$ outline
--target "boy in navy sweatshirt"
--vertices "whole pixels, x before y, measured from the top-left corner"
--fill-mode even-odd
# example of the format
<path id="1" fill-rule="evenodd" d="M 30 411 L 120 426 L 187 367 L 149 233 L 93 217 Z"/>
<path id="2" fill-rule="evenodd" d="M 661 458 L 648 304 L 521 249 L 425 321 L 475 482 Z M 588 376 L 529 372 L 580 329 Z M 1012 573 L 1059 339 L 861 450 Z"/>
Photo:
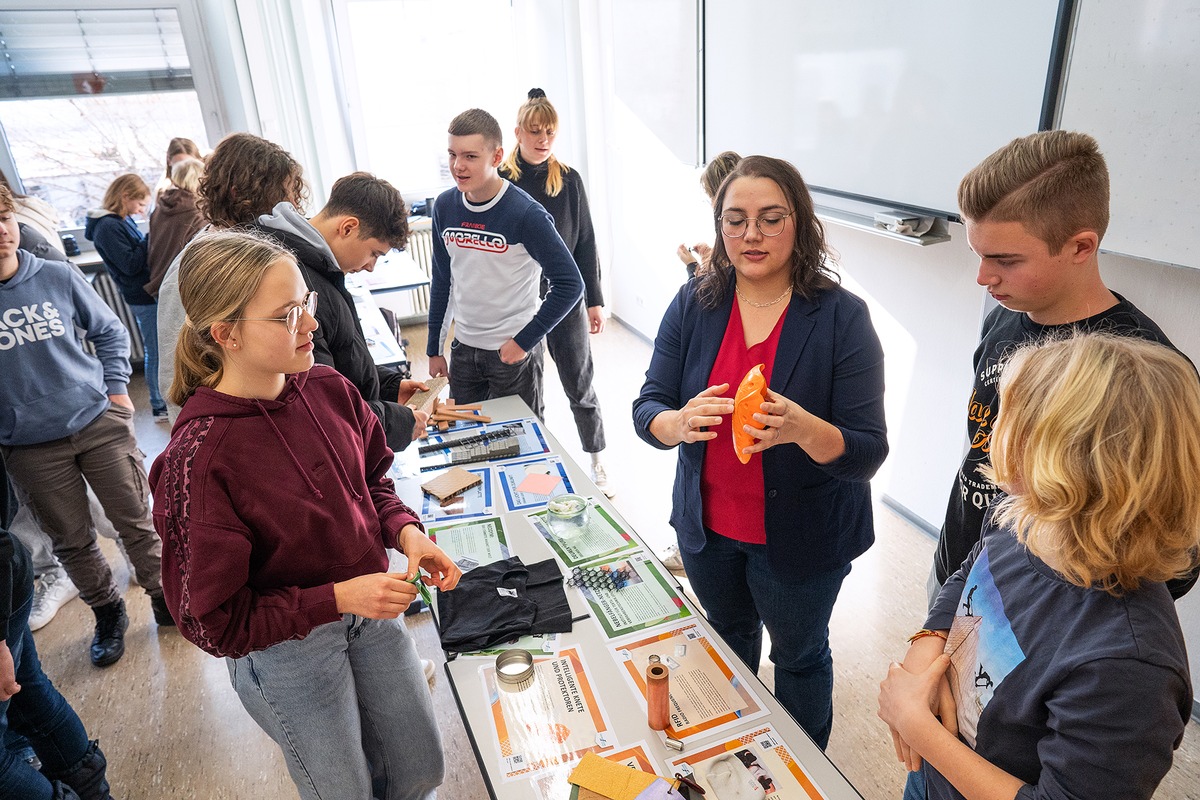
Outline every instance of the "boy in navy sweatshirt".
<path id="1" fill-rule="evenodd" d="M 129 623 L 121 593 L 98 546 L 84 480 L 89 483 L 121 539 L 138 581 L 150 596 L 158 625 L 174 624 L 163 600 L 160 579 L 161 542 L 153 527 L 149 508 L 147 475 L 132 427 L 133 406 L 126 389 L 130 375 L 128 333 L 120 321 L 79 274 L 64 263 L 42 260 L 18 248 L 19 234 L 10 192 L 0 186 L 0 371 L 7 379 L 0 382 L 0 451 L 12 480 L 29 496 L 31 510 L 54 543 L 55 553 L 98 620 L 89 655 L 96 667 L 114 664 L 124 653 L 124 633 Z M 96 355 L 88 354 L 76 334 L 77 327 L 95 347 Z"/>
<path id="2" fill-rule="evenodd" d="M 526 193 L 500 176 L 498 169 L 503 157 L 502 136 L 498 122 L 484 110 L 471 109 L 457 116 L 449 125 L 449 167 L 457 185 L 436 198 L 433 210 L 434 239 L 427 352 L 431 377 L 449 375 L 452 397 L 461 404 L 514 394 L 520 396 L 539 418 L 543 415 L 543 338 L 575 307 L 584 292 L 580 272 L 547 211 Z M 451 370 L 442 352 L 448 328 L 447 308 L 455 323 Z M 551 288 L 539 308 L 539 284 L 543 275 Z"/>

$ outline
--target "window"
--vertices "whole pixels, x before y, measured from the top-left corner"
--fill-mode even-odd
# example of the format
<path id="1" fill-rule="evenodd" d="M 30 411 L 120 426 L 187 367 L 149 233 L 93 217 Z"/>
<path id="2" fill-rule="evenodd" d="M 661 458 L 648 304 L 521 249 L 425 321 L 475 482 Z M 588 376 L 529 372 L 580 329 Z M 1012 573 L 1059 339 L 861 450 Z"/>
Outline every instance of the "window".
<path id="1" fill-rule="evenodd" d="M 186 136 L 206 150 L 205 127 L 176 8 L 0 10 L 0 53 L 8 66 L 0 80 L 0 125 L 16 175 L 26 193 L 37 195 L 57 208 L 67 226 L 82 225 L 88 209 L 98 207 L 112 178 L 127 172 L 138 172 L 152 188 L 163 176 L 166 146 L 172 137 Z"/>
<path id="2" fill-rule="evenodd" d="M 447 127 L 455 115 L 471 107 L 483 108 L 496 116 L 506 136 L 512 128 L 516 110 L 524 98 L 524 90 L 517 86 L 512 13 L 509 0 L 461 0 L 452 4 L 437 0 L 342 0 L 336 5 L 339 42 L 353 125 L 357 163 L 419 198 L 429 196 L 451 184 L 447 159 Z"/>

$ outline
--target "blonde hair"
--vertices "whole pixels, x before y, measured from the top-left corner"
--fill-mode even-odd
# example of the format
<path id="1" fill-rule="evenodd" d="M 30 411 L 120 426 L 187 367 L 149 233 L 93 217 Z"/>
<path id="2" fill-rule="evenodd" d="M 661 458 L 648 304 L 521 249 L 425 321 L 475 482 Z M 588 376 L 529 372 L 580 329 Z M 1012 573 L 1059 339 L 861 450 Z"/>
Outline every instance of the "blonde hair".
<path id="1" fill-rule="evenodd" d="M 700 181 L 703 189 L 710 200 L 714 200 L 724 180 L 734 169 L 741 160 L 741 156 L 734 151 L 723 151 L 712 158 L 702 173 Z"/>
<path id="2" fill-rule="evenodd" d="M 980 470 L 1009 494 L 996 506 L 996 523 L 1011 528 L 1031 552 L 1049 562 L 1072 584 L 1100 588 L 1114 595 L 1138 588 L 1141 581 L 1163 581 L 1186 574 L 1196 563 L 1200 532 L 1200 387 L 1195 370 L 1185 358 L 1165 346 L 1135 338 L 1089 333 L 1022 348 L 1008 360 L 1000 379 L 1000 410 L 991 441 L 991 468 Z"/>
<path id="3" fill-rule="evenodd" d="M 1056 130 L 1042 132 L 1018 138 L 991 154 L 965 176 L 958 189 L 958 204 L 963 215 L 973 221 L 1018 222 L 1047 244 L 1052 254 L 1059 252 L 1071 237 L 1083 230 L 1094 231 L 1101 240 L 1109 222 L 1109 175 L 1104 158 L 1095 139 L 1084 133 Z"/>
<path id="4" fill-rule="evenodd" d="M 195 158 L 189 158 L 178 161 L 171 169 L 170 180 L 174 186 L 194 194 L 198 192 L 199 184 L 204 168 L 203 162 Z"/>
<path id="5" fill-rule="evenodd" d="M 296 262 L 292 254 L 260 234 L 250 232 L 217 231 L 200 234 L 184 249 L 179 270 L 179 292 L 186 316 L 176 347 L 175 372 L 168 398 L 181 407 L 200 386 L 216 387 L 222 378 L 224 366 L 223 351 L 211 334 L 213 324 L 240 317 L 257 292 L 268 269 L 281 261 Z"/>
<path id="6" fill-rule="evenodd" d="M 132 199 L 149 198 L 150 190 L 146 183 L 138 174 L 128 173 L 117 177 L 108 187 L 103 198 L 102 205 L 105 210 L 118 215 L 124 215 L 124 204 L 126 200 Z"/>
<path id="7" fill-rule="evenodd" d="M 518 109 L 517 120 L 518 126 L 528 131 L 534 125 L 554 129 L 558 127 L 558 113 L 542 90 L 534 88 L 529 91 L 527 101 Z M 564 177 L 571 169 L 561 162 L 552 153 L 547 160 L 547 175 L 544 190 L 549 197 L 556 197 L 564 188 Z M 513 147 L 499 169 L 511 180 L 515 182 L 520 179 L 521 171 L 518 161 L 519 148 L 519 144 Z"/>

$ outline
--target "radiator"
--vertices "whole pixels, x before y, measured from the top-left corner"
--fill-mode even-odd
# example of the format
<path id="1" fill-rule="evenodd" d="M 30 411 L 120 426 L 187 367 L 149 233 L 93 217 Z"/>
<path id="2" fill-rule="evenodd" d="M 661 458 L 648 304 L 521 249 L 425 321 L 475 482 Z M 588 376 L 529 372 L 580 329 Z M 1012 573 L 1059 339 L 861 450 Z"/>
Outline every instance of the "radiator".
<path id="1" fill-rule="evenodd" d="M 423 273 L 427 276 L 431 276 L 432 268 L 432 229 L 426 226 L 410 230 L 407 250 Z M 412 291 L 413 315 L 427 315 L 429 310 L 429 288 L 427 284 Z"/>
<path id="2" fill-rule="evenodd" d="M 142 369 L 144 362 L 144 353 L 142 340 L 135 319 L 131 310 L 124 300 L 118 287 L 106 271 L 101 271 L 94 274 L 92 278 L 92 286 L 108 306 L 113 310 L 129 332 L 131 348 L 130 359 L 131 365 L 138 369 Z"/>

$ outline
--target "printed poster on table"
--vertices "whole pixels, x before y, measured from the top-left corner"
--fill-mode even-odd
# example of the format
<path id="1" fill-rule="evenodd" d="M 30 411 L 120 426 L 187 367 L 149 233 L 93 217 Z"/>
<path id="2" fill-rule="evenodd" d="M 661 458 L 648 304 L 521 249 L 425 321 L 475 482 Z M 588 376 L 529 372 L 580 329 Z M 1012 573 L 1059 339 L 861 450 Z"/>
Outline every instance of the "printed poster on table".
<path id="1" fill-rule="evenodd" d="M 500 773 L 504 781 L 523 779 L 530 773 L 576 760 L 589 750 L 602 754 L 614 750 L 608 717 L 602 707 L 581 657 L 576 649 L 570 648 L 553 656 L 534 657 L 535 677 L 532 685 L 524 691 L 514 692 L 499 689 L 496 682 L 494 661 L 487 662 L 479 669 L 490 709 L 496 746 L 501 757 Z"/>
<path id="2" fill-rule="evenodd" d="M 637 553 L 627 558 L 588 565 L 585 569 L 608 567 L 610 575 L 623 571 L 628 575 L 623 586 L 615 588 L 579 586 L 580 590 L 608 637 L 613 638 L 687 617 L 692 614 L 670 581 L 660 571 L 659 566 L 643 553 Z"/>
<path id="3" fill-rule="evenodd" d="M 759 727 L 732 735 L 725 740 L 694 752 L 674 756 L 665 761 L 667 775 L 681 774 L 692 779 L 704 789 L 706 798 L 770 798 L 774 800 L 824 800 L 827 796 L 805 771 L 796 757 L 771 725 L 765 724 Z"/>
<path id="4" fill-rule="evenodd" d="M 519 511 L 544 507 L 551 498 L 575 492 L 562 459 L 556 456 L 502 464 L 497 468 L 505 503 L 509 511 Z"/>
<path id="5" fill-rule="evenodd" d="M 636 550 L 640 547 L 633 537 L 618 524 L 606 509 L 589 499 L 586 513 L 575 519 L 565 520 L 558 519 L 545 510 L 527 514 L 527 518 L 568 568 L 611 555 Z"/>
<path id="6" fill-rule="evenodd" d="M 432 468 L 534 456 L 548 453 L 550 449 L 539 423 L 532 418 L 487 424 L 459 431 L 431 434 L 427 440 L 417 443 L 421 471 L 427 472 Z"/>
<path id="7" fill-rule="evenodd" d="M 575 760 L 563 765 L 543 771 L 531 777 L 530 782 L 537 800 L 563 800 L 571 796 L 570 774 L 576 765 Z M 600 755 L 607 760 L 649 773 L 654 773 L 655 769 L 649 754 L 651 749 L 643 740 L 615 752 L 604 753 Z"/>
<path id="8" fill-rule="evenodd" d="M 643 702 L 641 708 L 645 710 L 646 684 L 645 675 L 651 654 L 657 655 L 669 671 L 669 725 L 665 735 L 684 741 L 742 724 L 767 713 L 757 696 L 732 666 L 741 662 L 727 660 L 711 643 L 709 634 L 697 623 L 691 622 L 648 636 L 609 644 L 616 659 Z"/>
<path id="9" fill-rule="evenodd" d="M 422 502 L 421 517 L 423 521 L 428 522 L 489 516 L 494 513 L 492 482 L 492 471 L 490 467 L 477 467 L 466 470 L 482 477 L 482 482 L 468 489 L 463 493 L 449 499 L 443 503 L 430 495 L 422 493 Z"/>
<path id="10" fill-rule="evenodd" d="M 478 566 L 509 558 L 510 554 L 501 519 L 497 517 L 485 517 L 446 524 L 430 525 L 427 531 L 429 536 L 465 573 Z"/>

